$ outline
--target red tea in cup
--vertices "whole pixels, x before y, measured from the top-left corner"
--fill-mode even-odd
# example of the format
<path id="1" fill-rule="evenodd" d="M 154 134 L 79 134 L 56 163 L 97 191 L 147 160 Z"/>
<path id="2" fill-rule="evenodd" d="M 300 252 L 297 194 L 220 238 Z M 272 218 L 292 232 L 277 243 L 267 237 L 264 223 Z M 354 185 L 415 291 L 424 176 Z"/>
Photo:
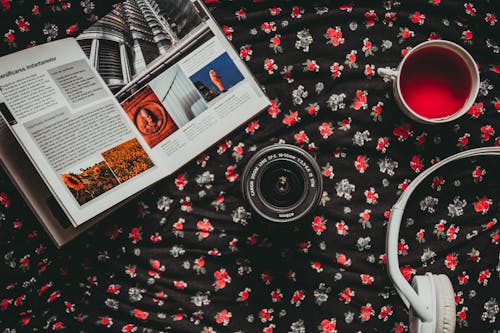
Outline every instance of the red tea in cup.
<path id="1" fill-rule="evenodd" d="M 401 78 L 400 83 L 402 98 L 414 112 L 424 117 L 432 119 L 437 118 L 448 117 L 454 114 L 463 108 L 472 90 L 472 75 L 462 57 L 447 49 L 440 47 L 431 46 L 417 51 L 410 56 L 406 61 L 404 66 L 401 71 Z"/>
<path id="2" fill-rule="evenodd" d="M 394 85 L 394 96 L 401 109 L 410 117 L 415 120 L 426 123 L 440 123 L 453 120 L 464 114 L 473 104 L 479 89 L 479 73 L 474 61 L 468 52 L 457 44 L 442 40 L 435 40 L 422 43 L 411 50 L 402 61 L 396 71 L 388 68 L 378 68 L 378 74 L 393 79 Z"/>

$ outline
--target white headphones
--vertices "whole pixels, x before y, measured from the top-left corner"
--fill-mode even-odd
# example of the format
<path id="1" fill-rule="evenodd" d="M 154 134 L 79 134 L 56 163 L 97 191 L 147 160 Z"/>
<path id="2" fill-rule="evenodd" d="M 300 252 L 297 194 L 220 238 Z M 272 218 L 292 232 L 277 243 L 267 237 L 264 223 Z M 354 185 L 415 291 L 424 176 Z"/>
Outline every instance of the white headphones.
<path id="1" fill-rule="evenodd" d="M 500 155 L 500 147 L 485 147 L 464 151 L 446 158 L 430 167 L 417 176 L 409 185 L 402 194 L 392 208 L 386 238 L 387 265 L 389 276 L 404 303 L 410 310 L 409 329 L 411 333 L 455 333 L 456 315 L 454 292 L 450 279 L 444 274 L 435 275 L 430 273 L 414 276 L 411 287 L 400 271 L 397 250 L 400 226 L 406 204 L 411 194 L 424 179 L 437 169 L 444 165 L 456 160 L 479 155 Z"/>

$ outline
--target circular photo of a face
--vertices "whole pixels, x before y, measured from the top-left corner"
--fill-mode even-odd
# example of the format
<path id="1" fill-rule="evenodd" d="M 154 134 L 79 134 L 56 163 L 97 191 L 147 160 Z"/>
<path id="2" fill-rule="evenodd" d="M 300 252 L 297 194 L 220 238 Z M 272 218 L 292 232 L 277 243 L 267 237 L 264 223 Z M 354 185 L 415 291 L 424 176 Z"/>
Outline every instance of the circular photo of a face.
<path id="1" fill-rule="evenodd" d="M 154 135 L 160 132 L 164 127 L 168 119 L 166 112 L 163 107 L 159 104 L 155 102 L 148 102 L 138 106 L 137 111 L 135 117 L 135 122 L 136 126 L 140 132 L 144 135 Z"/>

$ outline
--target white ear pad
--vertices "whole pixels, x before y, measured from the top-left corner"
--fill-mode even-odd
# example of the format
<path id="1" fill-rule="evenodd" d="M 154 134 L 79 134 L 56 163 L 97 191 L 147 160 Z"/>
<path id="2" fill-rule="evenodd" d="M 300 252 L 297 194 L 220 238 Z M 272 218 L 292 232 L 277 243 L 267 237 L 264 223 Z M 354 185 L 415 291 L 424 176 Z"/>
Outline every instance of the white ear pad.
<path id="1" fill-rule="evenodd" d="M 447 275 L 440 274 L 438 275 L 433 275 L 436 288 L 436 333 L 454 333 L 456 324 L 456 313 L 455 296 L 451 282 Z"/>

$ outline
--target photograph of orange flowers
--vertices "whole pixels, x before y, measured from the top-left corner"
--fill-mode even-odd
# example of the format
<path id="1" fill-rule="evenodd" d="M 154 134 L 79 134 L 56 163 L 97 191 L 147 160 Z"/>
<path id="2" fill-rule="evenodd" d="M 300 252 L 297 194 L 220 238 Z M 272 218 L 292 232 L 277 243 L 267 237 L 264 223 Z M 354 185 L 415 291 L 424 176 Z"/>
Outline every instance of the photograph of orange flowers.
<path id="1" fill-rule="evenodd" d="M 109 166 L 120 182 L 124 182 L 153 167 L 154 164 L 140 144 L 137 139 L 133 138 L 113 148 L 102 153 L 102 155 Z"/>
<path id="2" fill-rule="evenodd" d="M 107 191 L 118 185 L 119 181 L 114 175 L 110 168 L 107 166 L 106 162 L 102 161 L 83 169 L 79 173 L 71 172 L 61 174 L 62 180 L 80 205 L 82 205 L 97 197 Z"/>

